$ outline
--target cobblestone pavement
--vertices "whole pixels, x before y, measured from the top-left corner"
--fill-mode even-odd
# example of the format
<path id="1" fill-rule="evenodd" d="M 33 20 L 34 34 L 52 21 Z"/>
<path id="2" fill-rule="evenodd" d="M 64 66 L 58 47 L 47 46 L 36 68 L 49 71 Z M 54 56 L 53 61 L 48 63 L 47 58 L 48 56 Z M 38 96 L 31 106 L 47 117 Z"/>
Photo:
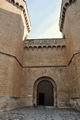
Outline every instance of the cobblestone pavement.
<path id="1" fill-rule="evenodd" d="M 25 108 L 13 110 L 7 113 L 6 111 L 2 117 L 0 117 L 0 120 L 80 120 L 80 112 L 70 109 L 62 109 L 48 108 L 44 108 L 40 107 L 36 108 L 33 108 L 29 107 L 31 108 L 25 107 Z"/>

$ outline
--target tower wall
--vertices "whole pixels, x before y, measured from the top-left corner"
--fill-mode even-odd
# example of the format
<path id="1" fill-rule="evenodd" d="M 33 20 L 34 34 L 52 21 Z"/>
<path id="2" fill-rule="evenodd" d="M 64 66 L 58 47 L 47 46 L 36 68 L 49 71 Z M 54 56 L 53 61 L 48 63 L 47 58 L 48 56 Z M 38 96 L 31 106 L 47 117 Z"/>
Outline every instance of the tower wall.
<path id="1" fill-rule="evenodd" d="M 66 58 L 68 61 L 71 57 L 72 55 L 74 58 L 74 60 L 72 60 L 72 64 L 70 68 L 69 69 L 69 73 L 73 73 L 71 75 L 71 81 L 73 81 L 71 85 L 73 84 L 72 97 L 73 99 L 70 100 L 73 101 L 72 104 L 74 107 L 78 106 L 76 107 L 80 109 L 80 76 L 79 78 L 80 70 L 80 65 L 79 67 L 80 61 L 79 62 L 80 56 L 80 26 L 79 28 L 80 24 L 80 1 L 78 0 L 63 0 L 61 9 L 60 24 L 60 29 L 64 36 L 65 36 L 66 44 Z"/>
<path id="2" fill-rule="evenodd" d="M 1 65 L 0 70 L 0 104 L 1 108 L 0 109 L 6 108 L 13 104 L 15 108 L 15 104 L 10 102 L 9 99 L 14 100 L 12 101 L 18 100 L 21 96 L 21 87 L 24 83 L 23 77 L 22 66 L 20 63 L 23 63 L 23 41 L 26 36 L 28 36 L 29 30 L 29 25 L 27 25 L 26 20 L 27 13 L 25 7 L 26 5 L 24 1 L 19 3 L 19 4 L 15 2 L 17 1 L 11 0 L 13 1 L 5 0 L 1 0 L 0 3 L 0 67 Z"/>
<path id="3" fill-rule="evenodd" d="M 80 6 L 79 8 L 80 4 L 80 1 L 78 0 L 64 0 L 62 3 L 61 11 L 60 22 L 60 30 L 63 34 L 64 35 L 66 40 L 65 39 L 66 43 L 67 49 L 67 54 L 68 60 L 73 54 L 74 53 L 79 52 L 80 50 L 80 46 L 79 41 L 80 43 L 79 39 L 80 41 L 80 34 L 79 36 L 80 32 L 80 26 L 79 28 L 80 24 L 80 14 L 79 10 L 80 12 Z"/>

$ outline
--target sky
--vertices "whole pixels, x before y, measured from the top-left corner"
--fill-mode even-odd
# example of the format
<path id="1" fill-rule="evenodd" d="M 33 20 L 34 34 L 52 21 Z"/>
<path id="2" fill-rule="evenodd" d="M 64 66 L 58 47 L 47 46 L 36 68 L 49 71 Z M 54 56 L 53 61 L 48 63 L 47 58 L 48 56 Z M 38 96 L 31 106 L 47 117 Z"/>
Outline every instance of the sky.
<path id="1" fill-rule="evenodd" d="M 27 4 L 27 6 L 30 18 L 31 26 L 31 31 L 29 35 L 29 39 L 45 38 L 61 38 L 62 36 L 62 35 L 59 30 L 59 19 L 60 15 L 61 1 L 63 0 L 26 0 Z"/>

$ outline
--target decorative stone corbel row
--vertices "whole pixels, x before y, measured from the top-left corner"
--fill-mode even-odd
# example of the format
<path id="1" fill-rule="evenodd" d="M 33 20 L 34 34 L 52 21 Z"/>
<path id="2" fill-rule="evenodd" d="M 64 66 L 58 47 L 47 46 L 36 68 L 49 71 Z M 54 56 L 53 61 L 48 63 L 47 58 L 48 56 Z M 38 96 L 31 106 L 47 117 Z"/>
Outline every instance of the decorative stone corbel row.
<path id="1" fill-rule="evenodd" d="M 62 32 L 64 24 L 66 12 L 68 7 L 77 0 L 63 0 L 62 3 L 61 8 L 60 19 L 59 24 L 61 33 Z"/>
<path id="2" fill-rule="evenodd" d="M 50 48 L 59 49 L 60 48 L 61 49 L 66 48 L 65 41 L 65 39 L 61 38 L 55 39 L 57 38 L 53 39 L 30 39 L 25 41 L 24 44 L 24 48 Z"/>
<path id="3" fill-rule="evenodd" d="M 16 7 L 23 11 L 23 13 L 25 20 L 26 26 L 29 33 L 31 29 L 31 28 L 29 16 L 27 6 L 25 10 L 24 6 L 19 4 L 19 2 L 15 2 L 15 0 L 6 0 L 15 6 Z M 21 1 L 26 2 L 24 0 Z M 27 12 L 26 10 L 27 8 Z M 26 4 L 26 3 L 25 2 L 25 4 Z"/>
<path id="4" fill-rule="evenodd" d="M 37 49 L 42 48 L 47 48 L 60 49 L 65 49 L 67 47 L 64 45 L 47 45 L 43 46 L 45 45 L 41 46 L 43 45 L 37 46 L 38 45 L 34 46 L 28 45 L 29 46 L 25 46 L 23 47 L 28 49 L 31 48 L 29 49 L 33 48 L 31 49 L 35 48 L 39 48 Z"/>

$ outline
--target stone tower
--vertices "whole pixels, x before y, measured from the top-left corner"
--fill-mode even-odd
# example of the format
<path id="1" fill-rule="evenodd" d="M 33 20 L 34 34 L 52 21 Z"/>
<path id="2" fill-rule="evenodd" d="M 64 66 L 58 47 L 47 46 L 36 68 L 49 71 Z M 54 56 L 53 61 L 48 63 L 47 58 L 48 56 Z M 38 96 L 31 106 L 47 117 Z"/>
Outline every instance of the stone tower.
<path id="1" fill-rule="evenodd" d="M 79 8 L 80 4 L 80 1 L 78 0 L 63 0 L 62 3 L 61 9 L 60 22 L 60 30 L 63 34 L 65 36 L 67 48 L 67 56 L 69 61 L 70 57 L 74 54 L 73 53 L 79 52 L 80 50 L 80 43 L 79 45 L 80 41 L 80 34 L 79 36 L 80 32 L 80 26 L 79 28 L 80 24 L 80 6 Z"/>
<path id="2" fill-rule="evenodd" d="M 66 47 L 66 59 L 69 65 L 70 64 L 71 64 L 69 68 L 68 67 L 69 75 L 71 83 L 72 90 L 70 90 L 71 94 L 70 97 L 72 98 L 71 100 L 71 104 L 75 107 L 79 109 L 80 109 L 80 6 L 79 8 L 80 4 L 80 1 L 78 0 L 63 0 L 62 3 L 61 7 L 60 22 L 60 31 L 62 32 L 65 37 Z"/>
<path id="3" fill-rule="evenodd" d="M 25 84 L 22 78 L 23 74 L 22 72 L 23 54 L 23 42 L 25 38 L 27 38 L 30 31 L 30 23 L 28 13 L 26 6 L 26 4 L 24 0 L 0 0 L 0 109 L 7 108 L 13 104 L 14 101 L 15 104 L 16 104 L 15 100 L 19 98 L 21 95 L 21 85 Z M 13 106 L 15 107 L 15 105 Z"/>

